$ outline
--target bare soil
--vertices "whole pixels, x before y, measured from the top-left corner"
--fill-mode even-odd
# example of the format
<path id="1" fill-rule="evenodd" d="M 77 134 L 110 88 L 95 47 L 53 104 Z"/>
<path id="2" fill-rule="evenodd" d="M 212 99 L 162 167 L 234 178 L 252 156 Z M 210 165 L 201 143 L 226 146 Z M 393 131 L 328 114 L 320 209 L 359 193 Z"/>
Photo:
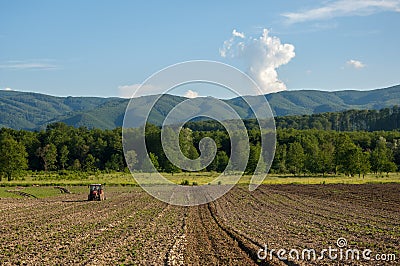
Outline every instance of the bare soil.
<path id="1" fill-rule="evenodd" d="M 396 265 L 400 259 L 400 184 L 368 184 L 364 185 L 284 185 L 262 186 L 250 193 L 245 186 L 237 186 L 217 201 L 203 205 L 191 207 L 172 206 L 154 199 L 139 187 L 121 191 L 115 188 L 107 192 L 107 201 L 87 202 L 85 194 L 60 194 L 60 196 L 43 199 L 26 198 L 0 199 L 0 265 L 185 265 L 343 265 Z M 335 247 L 337 238 L 345 238 L 348 242 L 346 248 L 371 249 L 373 253 L 396 254 L 396 262 L 353 260 L 299 260 L 293 259 L 281 261 L 275 251 L 263 261 L 257 257 L 257 251 L 267 245 L 269 249 L 313 249 L 319 251 L 330 246 Z"/>

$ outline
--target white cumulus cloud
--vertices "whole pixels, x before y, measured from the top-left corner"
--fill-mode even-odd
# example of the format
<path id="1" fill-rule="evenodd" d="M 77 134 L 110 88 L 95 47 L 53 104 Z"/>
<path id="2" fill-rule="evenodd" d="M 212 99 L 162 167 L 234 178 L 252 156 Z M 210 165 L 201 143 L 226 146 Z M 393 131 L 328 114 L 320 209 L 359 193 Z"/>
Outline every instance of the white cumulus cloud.
<path id="1" fill-rule="evenodd" d="M 191 98 L 195 98 L 199 96 L 198 93 L 198 92 L 190 90 L 188 90 L 184 95 L 184 97 Z"/>
<path id="2" fill-rule="evenodd" d="M 291 44 L 282 44 L 279 38 L 274 36 L 269 36 L 269 31 L 264 28 L 262 35 L 257 38 L 249 37 L 247 39 L 243 33 L 238 34 L 237 30 L 233 30 L 232 37 L 224 42 L 223 46 L 220 50 L 221 57 L 241 58 L 248 66 L 247 72 L 257 83 L 264 94 L 267 93 L 286 90 L 286 86 L 278 77 L 277 68 L 290 62 L 291 59 L 295 57 L 294 46 Z"/>
<path id="3" fill-rule="evenodd" d="M 384 11 L 389 11 L 400 12 L 400 0 L 338 0 L 336 1 L 322 1 L 323 5 L 318 7 L 307 9 L 297 12 L 291 12 L 282 14 L 283 17 L 285 17 L 288 23 L 296 23 L 310 21 L 329 19 L 337 17 L 352 16 L 365 16 Z"/>
<path id="4" fill-rule="evenodd" d="M 345 63 L 348 65 L 357 69 L 360 69 L 365 67 L 365 64 L 360 61 L 356 60 L 351 59 L 353 60 L 349 60 Z"/>
<path id="5" fill-rule="evenodd" d="M 224 40 L 223 47 L 219 49 L 220 54 L 222 57 L 226 57 L 227 56 L 227 52 L 231 49 L 234 44 L 236 40 L 236 38 L 245 39 L 245 34 L 237 31 L 236 29 L 233 29 L 232 33 L 232 37 L 229 39 L 225 41 Z"/>

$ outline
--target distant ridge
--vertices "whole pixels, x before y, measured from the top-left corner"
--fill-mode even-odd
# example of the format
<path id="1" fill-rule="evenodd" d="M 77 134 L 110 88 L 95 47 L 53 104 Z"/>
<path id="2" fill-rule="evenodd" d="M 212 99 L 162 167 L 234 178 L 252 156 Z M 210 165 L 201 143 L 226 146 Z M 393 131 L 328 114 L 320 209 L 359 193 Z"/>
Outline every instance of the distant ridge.
<path id="1" fill-rule="evenodd" d="M 81 97 L 58 97 L 35 93 L 12 91 L 0 91 L 0 127 L 6 127 L 16 129 L 36 130 L 44 127 L 48 124 L 54 122 L 62 122 L 77 127 L 84 126 L 90 128 L 112 129 L 121 126 L 125 110 L 129 100 L 121 98 Z M 348 90 L 331 92 L 311 90 L 285 91 L 252 97 L 266 97 L 270 104 L 275 116 L 300 115 L 363 109 L 374 110 L 400 105 L 400 84 L 387 88 L 365 91 Z M 164 95 L 152 114 L 150 122 L 158 125 L 162 120 L 163 114 L 167 113 L 177 104 L 187 99 L 179 96 Z M 251 113 L 242 98 L 234 98 L 225 101 L 239 113 L 243 119 L 251 118 Z M 156 96 L 152 95 L 133 99 L 133 106 L 140 114 L 140 108 Z"/>

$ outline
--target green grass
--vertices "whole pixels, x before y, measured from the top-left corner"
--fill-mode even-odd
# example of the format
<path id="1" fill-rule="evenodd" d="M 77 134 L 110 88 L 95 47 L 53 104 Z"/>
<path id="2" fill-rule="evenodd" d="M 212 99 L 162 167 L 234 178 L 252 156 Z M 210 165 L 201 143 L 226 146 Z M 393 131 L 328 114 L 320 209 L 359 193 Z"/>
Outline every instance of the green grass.
<path id="1" fill-rule="evenodd" d="M 60 191 L 52 187 L 46 186 L 39 187 L 35 186 L 25 187 L 18 187 L 14 186 L 16 187 L 0 187 L 0 198 L 24 198 L 24 197 L 7 191 L 14 191 L 16 190 L 24 192 L 32 195 L 36 197 L 37 198 L 45 198 L 58 195 L 60 194 Z"/>
<path id="2" fill-rule="evenodd" d="M 105 184 L 112 186 L 122 186 L 137 185 L 134 179 L 131 174 L 118 172 L 114 173 L 98 173 L 90 174 L 82 172 L 83 173 L 71 172 L 64 172 L 60 173 L 56 172 L 50 173 L 41 172 L 37 173 L 29 174 L 14 180 L 10 181 L 3 179 L 0 183 L 0 187 L 30 186 L 34 185 L 43 186 L 86 186 L 90 184 L 96 183 L 100 183 Z"/>
<path id="3" fill-rule="evenodd" d="M 59 195 L 60 193 L 60 191 L 59 190 L 49 186 L 43 186 L 39 187 L 35 186 L 31 186 L 29 187 L 24 187 L 22 191 L 30 194 L 33 195 L 38 198 L 44 198 Z"/>
<path id="4" fill-rule="evenodd" d="M 332 175 L 320 176 L 303 176 L 281 175 L 268 175 L 263 182 L 263 184 L 275 185 L 276 184 L 357 184 L 380 183 L 400 183 L 400 173 L 390 173 L 389 176 L 383 175 L 379 175 L 369 174 L 364 177 L 365 178 L 356 176 L 350 177 L 342 175 L 338 175 L 336 176 Z M 250 176 L 246 176 L 239 181 L 242 183 L 248 183 L 250 179 Z"/>
<path id="5" fill-rule="evenodd" d="M 15 194 L 7 192 L 7 190 L 11 190 L 15 188 L 5 187 L 0 187 L 0 198 L 20 198 L 22 197 Z"/>
<path id="6" fill-rule="evenodd" d="M 15 186 L 13 187 L 0 187 L 0 198 L 27 198 L 10 192 L 6 190 L 16 190 L 31 194 L 32 195 L 39 199 L 63 195 L 60 191 L 52 186 L 40 186 L 32 185 L 34 186 L 24 187 Z M 73 194 L 86 194 L 90 192 L 87 186 L 80 185 L 78 186 L 63 186 L 66 188 Z M 131 187 L 125 186 L 127 187 L 115 186 L 105 186 L 106 192 L 116 192 L 123 193 L 131 191 L 133 189 L 141 189 L 139 188 Z"/>
<path id="7" fill-rule="evenodd" d="M 0 183 L 0 198 L 20 198 L 22 197 L 6 191 L 11 190 L 20 189 L 25 192 L 34 195 L 38 198 L 45 198 L 60 195 L 60 191 L 52 186 L 64 186 L 74 193 L 87 193 L 87 185 L 94 183 L 102 183 L 109 187 L 138 186 L 132 175 L 127 173 L 98 173 L 94 174 L 80 173 L 43 173 L 28 174 L 18 179 L 10 181 L 2 180 Z M 390 176 L 369 174 L 364 177 L 349 177 L 342 175 L 335 176 L 331 175 L 325 176 L 303 176 L 281 175 L 267 175 L 262 184 L 274 185 L 279 184 L 357 184 L 380 183 L 400 183 L 400 173 L 392 173 L 388 175 Z M 170 174 L 162 173 L 163 176 L 172 182 L 179 184 L 185 183 L 186 179 L 191 186 L 195 182 L 199 185 L 204 185 L 210 183 L 217 186 L 216 178 L 220 175 L 218 173 L 210 172 L 202 173 L 188 173 Z M 246 175 L 241 178 L 238 183 L 244 185 L 249 183 L 251 176 Z M 156 174 L 136 173 L 135 175 L 139 177 L 150 177 Z"/>
<path id="8" fill-rule="evenodd" d="M 262 184 L 274 185 L 277 184 L 356 184 L 379 183 L 400 183 L 400 173 L 390 173 L 388 177 L 386 174 L 382 175 L 369 174 L 364 177 L 365 178 L 356 176 L 350 177 L 343 175 L 309 176 L 278 175 L 272 174 L 267 175 Z M 171 181 L 177 184 L 180 184 L 187 179 L 191 185 L 194 181 L 201 185 L 207 184 L 209 183 L 214 184 L 213 180 L 218 177 L 219 173 L 184 173 L 171 175 L 163 173 L 164 176 Z M 248 184 L 252 176 L 250 175 L 246 175 L 239 179 L 239 184 Z"/>

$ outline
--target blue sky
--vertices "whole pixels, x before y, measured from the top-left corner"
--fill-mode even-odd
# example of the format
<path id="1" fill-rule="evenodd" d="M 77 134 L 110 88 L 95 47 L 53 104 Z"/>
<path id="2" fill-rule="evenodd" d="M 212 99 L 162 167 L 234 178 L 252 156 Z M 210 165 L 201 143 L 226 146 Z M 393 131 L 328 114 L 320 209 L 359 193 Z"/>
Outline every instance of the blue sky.
<path id="1" fill-rule="evenodd" d="M 322 90 L 365 89 L 380 88 L 399 84 L 400 63 L 400 0 L 381 0 L 286 1 L 88 1 L 40 1 L 0 0 L 0 89 L 28 91 L 64 96 L 127 96 L 127 92 L 142 82 L 153 73 L 169 65 L 188 60 L 202 59 L 219 61 L 230 64 L 248 73 L 253 71 L 256 82 L 266 82 L 266 91 L 278 84 L 278 90 L 318 89 Z M 183 95 L 190 89 L 194 95 L 206 96 L 209 92 L 205 89 L 198 91 L 193 87 L 180 91 Z M 278 42 L 276 46 L 263 45 L 270 39 Z M 240 43 L 244 43 L 246 49 L 241 49 Z M 268 54 L 261 49 L 270 49 Z M 258 73 L 263 77 L 257 81 Z M 274 56 L 261 58 L 267 54 Z M 226 44 L 232 44 L 228 50 Z M 221 56 L 226 49 L 225 57 Z"/>

